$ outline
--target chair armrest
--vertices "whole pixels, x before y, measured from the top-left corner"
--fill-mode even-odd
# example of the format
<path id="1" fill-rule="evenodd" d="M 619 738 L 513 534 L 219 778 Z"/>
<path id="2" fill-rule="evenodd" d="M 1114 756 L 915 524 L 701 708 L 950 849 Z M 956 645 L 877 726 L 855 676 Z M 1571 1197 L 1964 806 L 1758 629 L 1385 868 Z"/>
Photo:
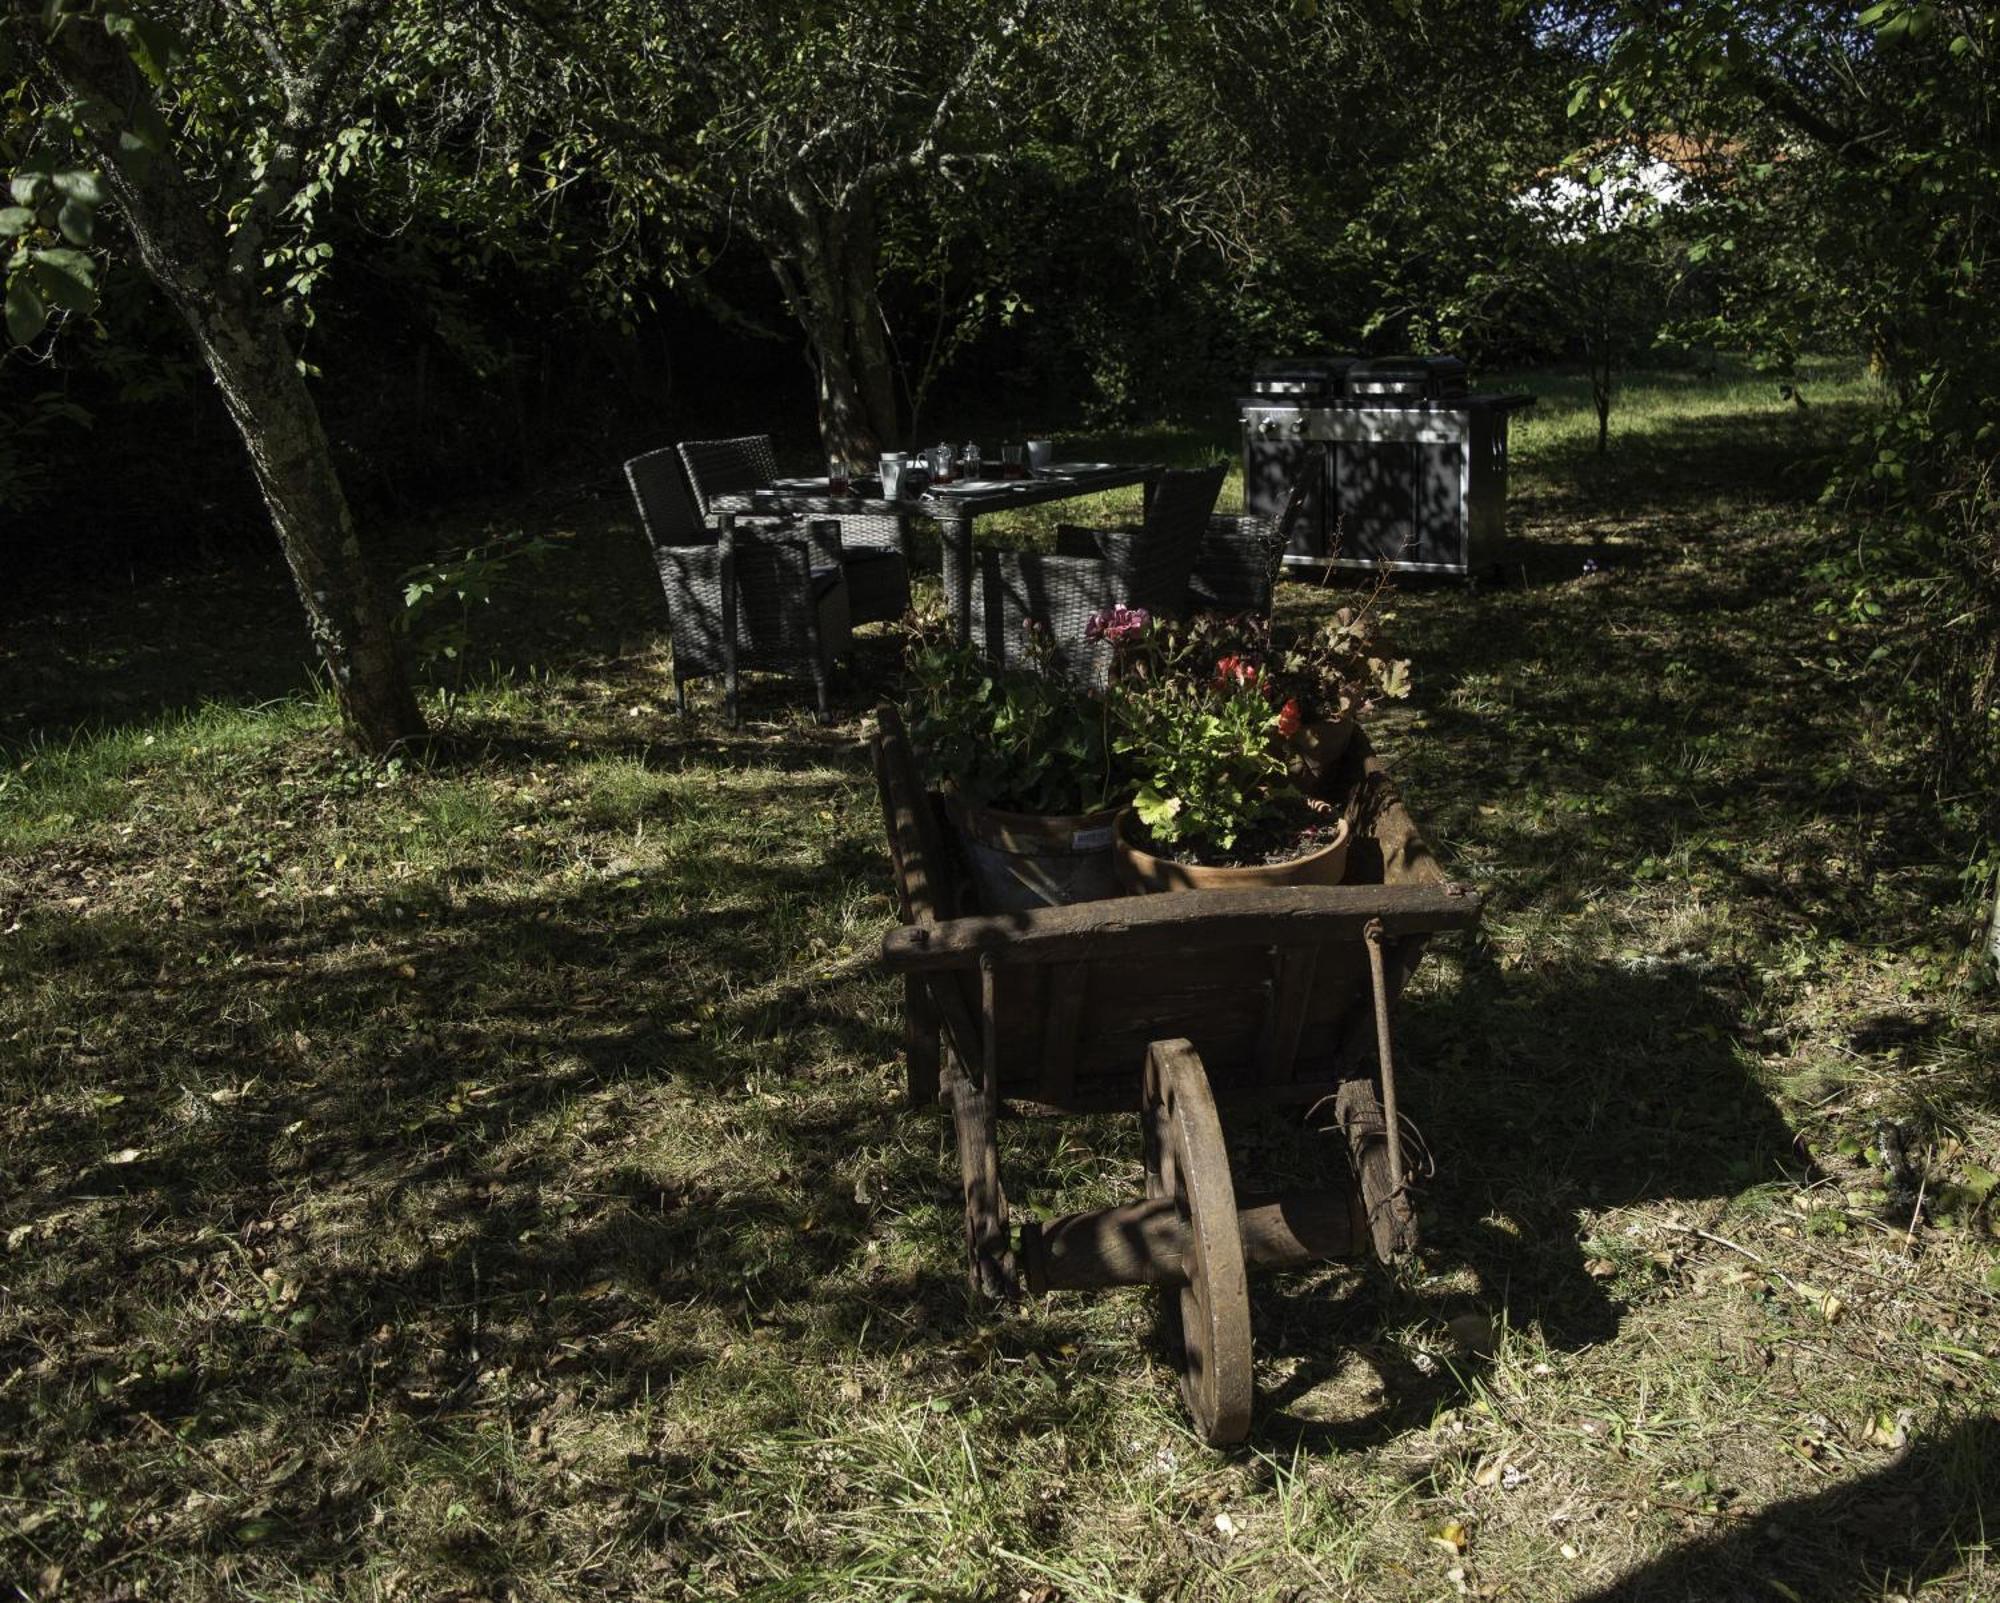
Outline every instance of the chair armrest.
<path id="1" fill-rule="evenodd" d="M 1245 514 L 1241 515 L 1212 515 L 1207 522 L 1190 582 L 1190 598 L 1198 608 L 1215 611 L 1268 613 L 1272 608 L 1273 590 L 1283 553 L 1284 536 L 1275 519 Z"/>
<path id="2" fill-rule="evenodd" d="M 719 543 L 683 546 L 662 546 L 654 548 L 657 567 L 671 603 L 685 596 L 692 600 L 703 594 L 719 597 L 725 551 Z"/>
<path id="3" fill-rule="evenodd" d="M 839 567 L 842 555 L 841 525 L 837 518 L 817 518 L 805 521 L 765 516 L 747 518 L 725 512 L 719 519 L 724 539 L 748 537 L 760 540 L 783 536 L 809 553 L 811 567 L 822 570 Z"/>
<path id="4" fill-rule="evenodd" d="M 976 554 L 982 573 L 995 576 L 1011 590 L 1049 605 L 1050 611 L 1036 605 L 1031 614 L 1051 629 L 1062 610 L 1086 604 L 1092 612 L 1112 605 L 1112 587 L 1105 563 L 1101 559 L 996 548 L 980 548 Z M 1088 622 L 1088 611 L 1079 620 L 1075 633 L 1080 637 L 1083 623 Z"/>

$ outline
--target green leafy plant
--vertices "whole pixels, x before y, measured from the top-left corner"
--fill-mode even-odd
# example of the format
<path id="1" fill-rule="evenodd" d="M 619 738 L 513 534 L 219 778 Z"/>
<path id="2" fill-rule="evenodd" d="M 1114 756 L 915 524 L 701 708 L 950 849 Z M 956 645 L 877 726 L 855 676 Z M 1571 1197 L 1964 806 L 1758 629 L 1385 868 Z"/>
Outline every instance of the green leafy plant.
<path id="1" fill-rule="evenodd" d="M 1366 715 L 1383 701 L 1407 698 L 1411 687 L 1408 660 L 1386 657 L 1380 641 L 1379 587 L 1357 606 L 1340 608 L 1331 617 L 1287 643 L 1269 645 L 1265 667 L 1282 700 L 1296 701 L 1303 722 L 1329 722 Z"/>
<path id="2" fill-rule="evenodd" d="M 927 621 L 911 626 L 906 662 L 910 688 L 906 711 L 911 739 L 925 764 L 928 778 L 973 805 L 1026 813 L 1076 814 L 1118 805 L 1130 797 L 1112 760 L 1109 699 L 1037 664 L 998 669 L 973 648 L 955 643 L 940 623 Z"/>
<path id="3" fill-rule="evenodd" d="M 1291 789 L 1286 743 L 1300 724 L 1298 704 L 1284 698 L 1253 650 L 1257 639 L 1234 620 L 1218 624 L 1204 621 L 1182 630 L 1150 625 L 1144 639 L 1145 653 L 1118 682 L 1114 695 L 1115 751 L 1135 776 L 1134 812 L 1154 841 L 1164 846 L 1229 852 L 1248 831 L 1278 814 L 1282 797 Z"/>
<path id="4" fill-rule="evenodd" d="M 418 656 L 427 667 L 442 661 L 455 663 L 460 674 L 472 637 L 474 609 L 489 605 L 494 596 L 522 565 L 537 566 L 550 554 L 564 548 L 552 541 L 516 530 L 468 548 L 454 558 L 417 564 L 403 575 L 403 628 L 415 641 Z"/>
<path id="5" fill-rule="evenodd" d="M 1121 697 L 1117 749 L 1141 774 L 1133 809 L 1155 841 L 1170 846 L 1232 848 L 1243 833 L 1275 812 L 1274 790 L 1287 782 L 1287 766 L 1281 751 L 1280 712 L 1265 695 L 1263 678 L 1252 669 L 1248 678 L 1235 682 L 1218 680 L 1199 688 L 1168 678 Z"/>

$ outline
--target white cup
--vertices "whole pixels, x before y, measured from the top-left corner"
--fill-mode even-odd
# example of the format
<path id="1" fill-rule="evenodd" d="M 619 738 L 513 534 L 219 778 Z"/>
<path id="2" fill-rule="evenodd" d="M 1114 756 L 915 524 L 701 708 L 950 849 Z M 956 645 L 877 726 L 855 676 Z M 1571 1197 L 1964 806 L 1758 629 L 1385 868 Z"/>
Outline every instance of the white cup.
<path id="1" fill-rule="evenodd" d="M 907 460 L 905 453 L 884 453 L 880 458 L 879 467 L 883 498 L 892 500 L 898 498 L 902 491 L 902 481 Z"/>
<path id="2" fill-rule="evenodd" d="M 1051 465 L 1052 455 L 1052 443 L 1045 439 L 1038 440 L 1032 439 L 1026 442 L 1027 463 L 1030 473 L 1040 474 L 1047 471 Z"/>

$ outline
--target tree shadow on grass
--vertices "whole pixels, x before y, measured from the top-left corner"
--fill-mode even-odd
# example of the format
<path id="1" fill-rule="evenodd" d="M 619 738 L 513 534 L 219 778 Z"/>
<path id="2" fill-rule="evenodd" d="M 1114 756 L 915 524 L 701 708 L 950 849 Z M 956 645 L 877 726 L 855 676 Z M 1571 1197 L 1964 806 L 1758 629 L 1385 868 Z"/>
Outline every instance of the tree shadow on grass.
<path id="1" fill-rule="evenodd" d="M 1579 1603 L 1753 1603 L 1777 1596 L 1812 1599 L 1816 1603 L 1857 1603 L 1890 1595 L 1915 1596 L 1931 1583 L 1965 1575 L 1968 1565 L 1980 1565 L 2000 1510 L 2000 1421 L 1975 1415 L 1943 1423 L 1930 1433 L 1916 1435 L 1889 1466 L 1814 1495 L 1777 1503 L 1706 1538 L 1681 1546 L 1582 1599 Z"/>
<path id="2" fill-rule="evenodd" d="M 1660 1202 L 1715 1203 L 1802 1168 L 1793 1132 L 1737 1050 L 1741 1024 L 1724 983 L 1694 968 L 1599 966 L 1503 976 L 1474 949 L 1461 981 L 1400 1015 L 1398 1060 L 1403 1105 L 1436 1165 L 1420 1196 L 1423 1247 L 1414 1271 L 1389 1277 L 1368 1264 L 1355 1278 L 1312 1289 L 1285 1275 L 1252 1278 L 1253 1319 L 1261 1368 L 1284 1376 L 1261 1398 L 1254 1442 L 1342 1451 L 1373 1444 L 1424 1421 L 1481 1367 L 1479 1359 L 1419 1363 L 1392 1333 L 1411 1326 L 1438 1332 L 1454 1316 L 1475 1312 L 1568 1351 L 1609 1341 L 1617 1332 L 1623 1308 L 1594 1267 L 1621 1248 L 1580 1238 L 1577 1213 Z M 1285 1184 L 1345 1185 L 1345 1152 L 1332 1138 L 1315 1149 L 1320 1178 L 1288 1174 Z M 1267 1189 L 1267 1180 L 1238 1166 L 1239 1189 Z M 1469 1268 L 1478 1291 L 1440 1283 Z"/>

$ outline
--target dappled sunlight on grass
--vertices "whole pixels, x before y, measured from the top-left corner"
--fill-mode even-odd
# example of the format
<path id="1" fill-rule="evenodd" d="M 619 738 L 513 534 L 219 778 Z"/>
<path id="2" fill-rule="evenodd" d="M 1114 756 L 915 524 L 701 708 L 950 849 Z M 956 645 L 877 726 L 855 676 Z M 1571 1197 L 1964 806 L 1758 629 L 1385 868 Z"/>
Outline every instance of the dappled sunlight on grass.
<path id="1" fill-rule="evenodd" d="M 1801 410 L 1758 381 L 1635 382 L 1601 465 L 1568 386 L 1516 436 L 1516 547 L 1504 588 L 1404 584 L 1389 600 L 1418 687 L 1374 731 L 1441 856 L 1489 897 L 1482 931 L 1433 949 L 1399 1018 L 1405 1104 L 1436 1154 L 1423 1253 L 1391 1274 L 1346 1264 L 1256 1282 L 1260 1406 L 1249 1450 L 1217 1456 L 1188 1436 L 1153 1294 L 1138 1289 L 996 1311 L 965 1293 L 956 1161 L 938 1118 L 902 1111 L 900 994 L 871 965 L 892 913 L 862 720 L 896 677 L 894 641 L 871 632 L 821 728 L 793 682 L 758 678 L 732 731 L 706 689 L 688 720 L 673 714 L 657 587 L 618 499 L 564 509 L 572 549 L 480 621 L 479 670 L 432 691 L 437 745 L 386 767 L 343 756 L 311 696 L 280 702 L 247 650 L 232 707 L 147 679 L 153 614 L 93 602 L 90 661 L 12 726 L 0 806 L 0 1054 L 7 1155 L 0 1190 L 0 1571 L 180 1598 L 967 1597 L 1591 1597 L 1973 1595 L 1991 1583 L 1993 1320 L 1994 1013 L 1963 985 L 1957 865 L 1860 679 L 1825 665 L 1805 575 L 1820 536 L 1791 492 L 1865 401 L 1859 380 L 1809 375 Z M 1022 1210 L 1042 1214 L 1129 1199 L 1142 1182 L 1133 1120 L 1022 1121 L 1004 1133 Z M 1287 1119 L 1243 1119 L 1230 1139 L 1245 1184 L 1323 1183 L 1345 1164 L 1336 1140 Z M 1090 450 L 1193 461 L 1229 442 L 1159 434 Z M 1295 618 L 1351 600 L 1362 580 L 1284 587 Z M 1878 1158 L 1893 1127 L 1925 1192 L 1928 1224 Z M 1492 1357 L 1470 1357 L 1448 1321 L 1489 1320 Z M 284 635 L 291 618 L 249 608 L 243 628 Z"/>

